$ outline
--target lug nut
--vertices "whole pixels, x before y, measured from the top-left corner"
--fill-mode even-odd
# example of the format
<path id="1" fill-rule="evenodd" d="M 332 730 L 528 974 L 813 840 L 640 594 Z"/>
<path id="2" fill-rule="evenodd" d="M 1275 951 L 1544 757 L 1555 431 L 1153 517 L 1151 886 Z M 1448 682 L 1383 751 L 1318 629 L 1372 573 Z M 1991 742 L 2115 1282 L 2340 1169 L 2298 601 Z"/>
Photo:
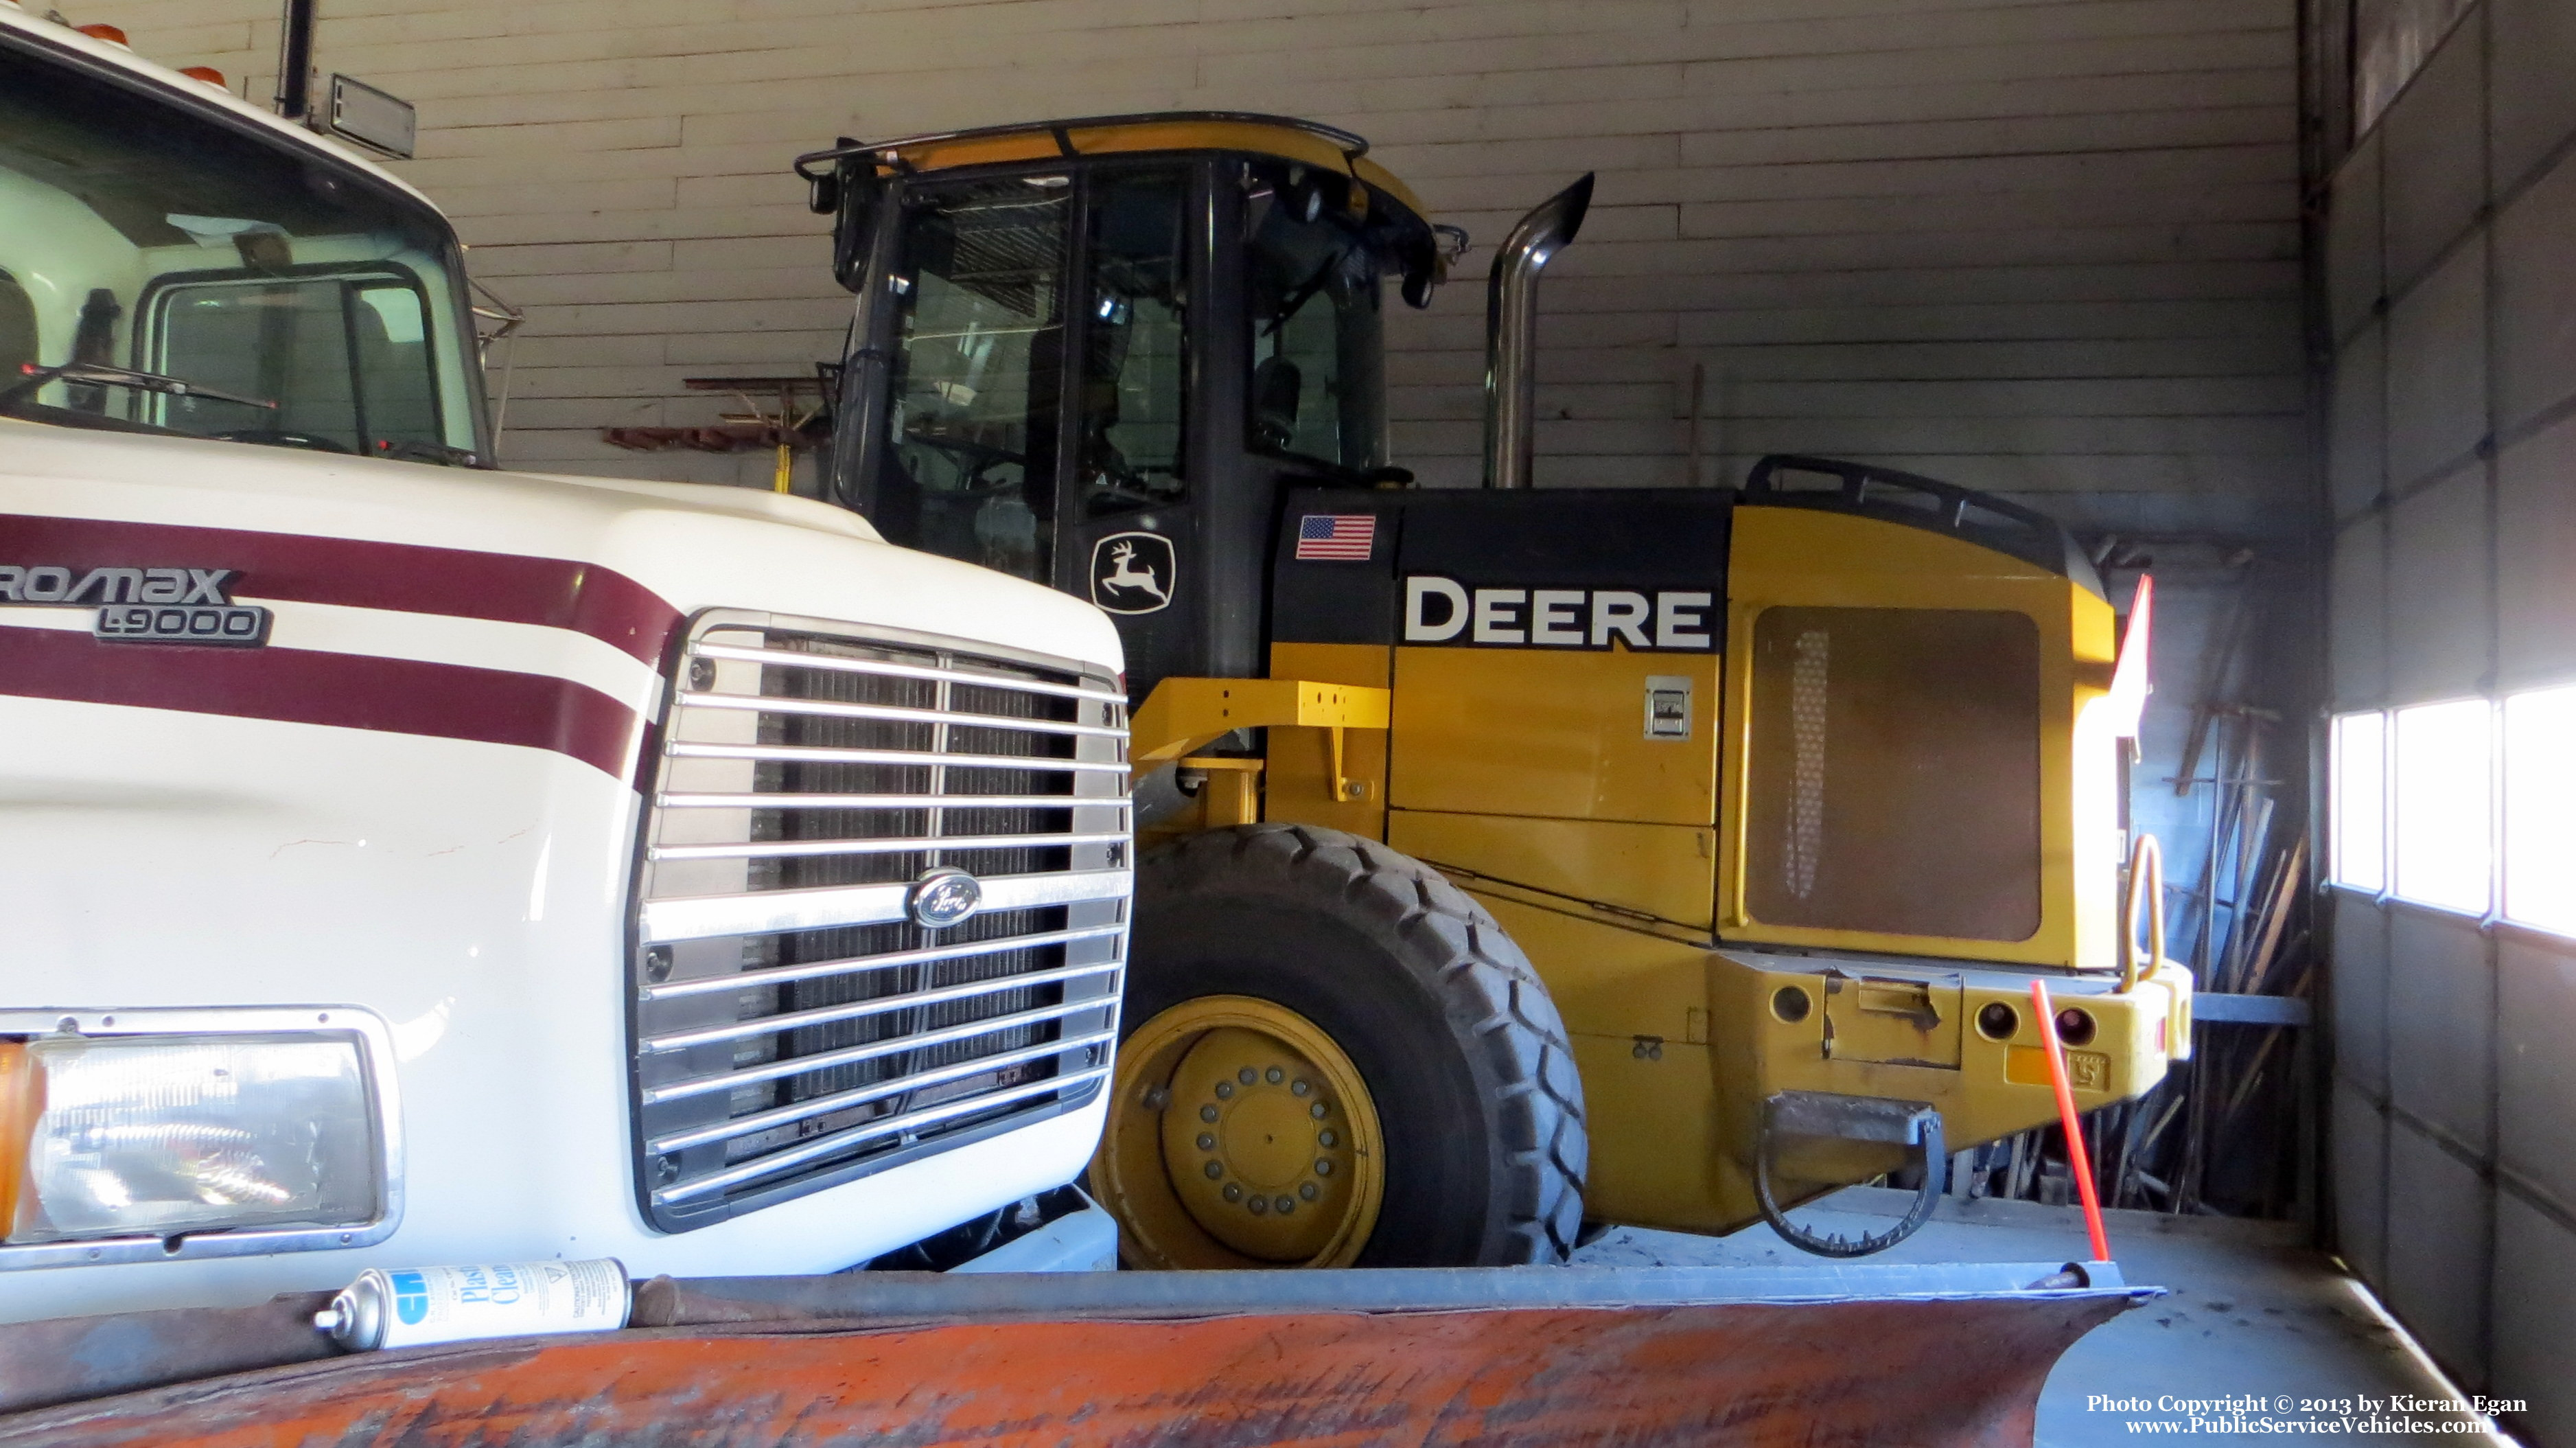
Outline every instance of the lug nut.
<path id="1" fill-rule="evenodd" d="M 1254 1068 L 1247 1066 L 1238 1071 L 1237 1078 L 1244 1085 L 1254 1084 L 1257 1078 Z"/>
<path id="2" fill-rule="evenodd" d="M 1204 1173 L 1208 1179 L 1214 1180 L 1222 1178 L 1224 1173 L 1221 1164 L 1213 1160 L 1205 1164 Z"/>
<path id="3" fill-rule="evenodd" d="M 1268 1210 L 1269 1204 L 1267 1199 L 1257 1195 L 1250 1198 L 1247 1204 L 1249 1211 L 1255 1215 L 1264 1215 Z"/>
<path id="4" fill-rule="evenodd" d="M 1312 1089 L 1310 1083 L 1300 1078 L 1291 1085 L 1292 1094 L 1301 1097 L 1308 1095 Z"/>
<path id="5" fill-rule="evenodd" d="M 1318 1189 L 1312 1181 L 1300 1184 L 1298 1191 L 1300 1196 L 1311 1203 L 1318 1195 Z"/>
<path id="6" fill-rule="evenodd" d="M 1277 1085 L 1283 1082 L 1285 1078 L 1285 1073 L 1281 1068 L 1274 1066 L 1266 1070 L 1264 1078 L 1269 1084 Z"/>
<path id="7" fill-rule="evenodd" d="M 1217 1107 L 1213 1105 L 1204 1105 L 1200 1108 L 1199 1117 L 1203 1122 L 1214 1123 L 1219 1119 L 1219 1112 Z"/>
<path id="8" fill-rule="evenodd" d="M 1230 1082 L 1218 1082 L 1214 1089 L 1214 1094 L 1221 1099 L 1229 1099 L 1234 1093 L 1234 1085 Z"/>
<path id="9" fill-rule="evenodd" d="M 1170 1093 L 1166 1088 L 1155 1087 L 1148 1090 L 1143 1097 L 1143 1103 L 1146 1108 L 1158 1112 L 1167 1108 L 1170 1102 Z"/>
<path id="10" fill-rule="evenodd" d="M 1216 1139 L 1212 1133 L 1200 1133 L 1196 1139 L 1196 1146 L 1203 1151 L 1214 1151 L 1216 1144 Z"/>
<path id="11" fill-rule="evenodd" d="M 1310 1116 L 1316 1119 L 1323 1119 L 1327 1114 L 1327 1107 L 1325 1103 L 1319 1101 L 1310 1106 Z"/>
<path id="12" fill-rule="evenodd" d="M 1333 1169 L 1333 1163 L 1328 1159 L 1319 1158 L 1314 1165 L 1314 1171 L 1317 1176 L 1331 1176 Z"/>
<path id="13" fill-rule="evenodd" d="M 1223 1199 L 1230 1203 L 1240 1201 L 1243 1195 L 1242 1189 L 1239 1184 L 1229 1183 L 1223 1189 Z"/>
<path id="14" fill-rule="evenodd" d="M 1283 1215 L 1292 1214 L 1295 1209 L 1295 1201 L 1290 1197 L 1283 1195 L 1275 1199 L 1274 1206 L 1276 1211 Z"/>
<path id="15" fill-rule="evenodd" d="M 1338 1135 L 1328 1128 L 1319 1132 L 1318 1139 L 1319 1145 L 1329 1149 L 1338 1144 Z"/>

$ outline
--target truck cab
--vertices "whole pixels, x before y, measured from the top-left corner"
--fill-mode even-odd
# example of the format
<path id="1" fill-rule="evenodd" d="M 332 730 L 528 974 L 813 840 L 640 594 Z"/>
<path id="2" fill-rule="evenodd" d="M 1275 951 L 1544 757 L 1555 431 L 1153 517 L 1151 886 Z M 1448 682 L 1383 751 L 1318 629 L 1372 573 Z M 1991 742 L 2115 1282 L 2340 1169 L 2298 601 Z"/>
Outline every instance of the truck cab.
<path id="1" fill-rule="evenodd" d="M 849 511 L 779 495 L 497 471 L 460 244 L 427 198 L 331 143 L 101 39 L 0 7 L 0 730 L 0 912 L 0 1320 L 238 1302 L 345 1284 L 366 1267 L 615 1256 L 636 1276 L 816 1273 L 851 1267 L 1074 1178 L 1096 1143 L 1111 1062 L 1130 888 L 1120 641 L 1098 611 L 1039 585 L 890 545 Z"/>

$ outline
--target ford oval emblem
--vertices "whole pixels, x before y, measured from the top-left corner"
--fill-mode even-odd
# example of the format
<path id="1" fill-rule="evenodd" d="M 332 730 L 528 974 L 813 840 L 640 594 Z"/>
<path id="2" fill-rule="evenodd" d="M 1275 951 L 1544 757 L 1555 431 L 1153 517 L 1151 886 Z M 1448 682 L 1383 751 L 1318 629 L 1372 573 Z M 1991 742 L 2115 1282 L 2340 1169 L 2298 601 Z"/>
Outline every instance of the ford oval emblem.
<path id="1" fill-rule="evenodd" d="M 921 926 L 934 929 L 956 925 L 973 913 L 981 905 L 982 889 L 976 877 L 961 869 L 940 866 L 927 872 L 912 886 L 908 906 L 909 914 Z"/>

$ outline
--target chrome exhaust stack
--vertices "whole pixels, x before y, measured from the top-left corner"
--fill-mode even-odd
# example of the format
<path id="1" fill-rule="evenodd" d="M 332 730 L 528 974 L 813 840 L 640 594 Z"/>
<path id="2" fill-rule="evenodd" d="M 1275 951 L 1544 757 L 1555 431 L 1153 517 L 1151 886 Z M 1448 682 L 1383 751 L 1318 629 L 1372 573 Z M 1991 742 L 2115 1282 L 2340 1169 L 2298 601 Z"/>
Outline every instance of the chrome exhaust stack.
<path id="1" fill-rule="evenodd" d="M 1499 249 L 1489 273 L 1488 304 L 1484 487 L 1518 489 L 1533 486 L 1536 297 L 1539 273 L 1576 234 L 1586 214 L 1594 186 L 1594 174 L 1587 174 L 1528 213 L 1513 229 Z"/>

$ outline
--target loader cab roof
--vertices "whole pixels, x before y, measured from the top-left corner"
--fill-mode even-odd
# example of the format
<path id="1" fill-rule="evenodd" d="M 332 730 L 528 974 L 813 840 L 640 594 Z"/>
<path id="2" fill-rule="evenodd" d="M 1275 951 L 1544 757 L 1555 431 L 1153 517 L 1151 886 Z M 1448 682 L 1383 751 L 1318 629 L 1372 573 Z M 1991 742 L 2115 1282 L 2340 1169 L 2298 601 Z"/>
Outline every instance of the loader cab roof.
<path id="1" fill-rule="evenodd" d="M 1444 281 L 1450 255 L 1463 248 L 1463 234 L 1444 252 L 1422 201 L 1408 185 L 1367 156 L 1369 142 L 1354 133 L 1319 122 L 1257 113 L 1189 111 L 1041 120 L 872 141 L 843 138 L 832 148 L 798 157 L 794 169 L 810 182 L 823 182 L 835 167 L 885 177 L 1100 156 L 1181 152 L 1245 154 L 1288 162 L 1345 182 L 1331 201 L 1364 226 L 1401 275 Z M 1428 289 L 1407 288 L 1407 301 L 1426 304 Z"/>

